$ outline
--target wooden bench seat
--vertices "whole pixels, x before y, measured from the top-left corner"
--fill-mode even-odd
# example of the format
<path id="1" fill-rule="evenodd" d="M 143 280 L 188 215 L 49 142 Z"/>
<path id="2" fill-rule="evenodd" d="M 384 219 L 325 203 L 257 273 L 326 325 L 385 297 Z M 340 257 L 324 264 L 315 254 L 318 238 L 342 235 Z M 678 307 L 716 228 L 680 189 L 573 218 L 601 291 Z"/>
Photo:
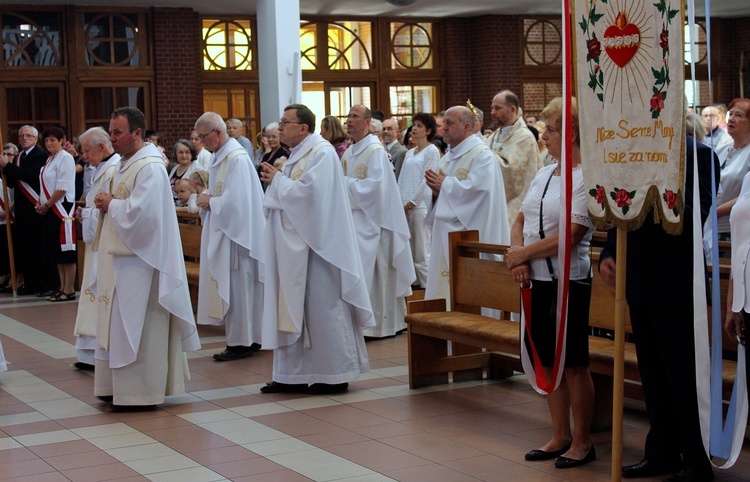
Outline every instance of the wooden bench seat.
<path id="1" fill-rule="evenodd" d="M 505 317 L 510 313 L 520 312 L 520 286 L 513 279 L 505 263 L 479 257 L 480 253 L 503 255 L 508 246 L 479 243 L 477 231 L 450 233 L 450 253 L 451 311 L 446 311 L 446 300 L 426 300 L 410 302 L 408 316 L 409 380 L 411 389 L 450 382 L 470 380 L 489 378 L 501 378 L 522 370 L 520 356 L 520 323 L 506 319 L 499 320 L 480 315 L 481 307 L 502 310 Z M 596 396 L 592 431 L 608 430 L 611 426 L 613 373 L 616 345 L 611 338 L 591 335 L 589 339 L 590 369 L 595 382 Z M 592 295 L 589 323 L 592 328 L 614 330 L 615 291 L 599 277 L 597 268 L 599 253 L 598 249 L 592 253 L 593 272 Z M 628 397 L 642 399 L 636 351 L 633 342 L 626 342 L 624 359 L 625 393 Z M 724 359 L 723 373 L 724 399 L 729 400 L 733 384 L 736 362 Z M 633 333 L 628 317 L 626 321 L 626 337 Z M 448 341 L 452 342 L 451 355 L 448 355 Z M 728 270 L 722 269 L 722 278 L 726 272 L 728 279 Z"/>
<path id="2" fill-rule="evenodd" d="M 188 224 L 180 222 L 178 223 L 184 258 L 185 256 L 185 266 L 189 289 L 194 312 L 197 311 L 198 288 L 199 284 L 200 266 L 200 251 L 202 228 L 201 224 Z"/>

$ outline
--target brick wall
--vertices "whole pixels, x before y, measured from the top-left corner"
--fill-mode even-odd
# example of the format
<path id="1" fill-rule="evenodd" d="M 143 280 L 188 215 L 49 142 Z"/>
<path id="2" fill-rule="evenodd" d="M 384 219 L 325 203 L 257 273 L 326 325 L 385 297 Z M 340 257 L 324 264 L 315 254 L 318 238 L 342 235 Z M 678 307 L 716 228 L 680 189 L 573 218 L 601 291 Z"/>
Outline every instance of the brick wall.
<path id="1" fill-rule="evenodd" d="M 154 42 L 156 81 L 156 126 L 150 126 L 165 136 L 167 145 L 163 146 L 169 153 L 176 140 L 189 137 L 195 121 L 202 112 L 201 57 L 200 19 L 198 14 L 189 8 L 155 8 L 153 16 L 154 26 Z"/>
<path id="2" fill-rule="evenodd" d="M 722 47 L 719 53 L 720 57 L 719 62 L 721 72 L 720 95 L 720 101 L 728 103 L 733 99 L 740 96 L 739 73 L 741 52 L 745 51 L 744 92 L 744 97 L 750 98 L 750 17 L 738 19 L 723 19 L 718 23 L 720 30 L 720 39 Z M 712 22 L 712 29 L 717 28 Z"/>
<path id="3" fill-rule="evenodd" d="M 521 43 L 520 21 L 518 16 L 505 16 L 487 15 L 468 19 L 462 18 L 453 18 L 444 20 L 444 43 L 446 66 L 446 88 L 445 99 L 448 106 L 465 103 L 467 98 L 471 98 L 473 104 L 485 111 L 485 123 L 491 122 L 489 114 L 492 99 L 498 91 L 508 89 L 522 96 L 521 67 Z"/>

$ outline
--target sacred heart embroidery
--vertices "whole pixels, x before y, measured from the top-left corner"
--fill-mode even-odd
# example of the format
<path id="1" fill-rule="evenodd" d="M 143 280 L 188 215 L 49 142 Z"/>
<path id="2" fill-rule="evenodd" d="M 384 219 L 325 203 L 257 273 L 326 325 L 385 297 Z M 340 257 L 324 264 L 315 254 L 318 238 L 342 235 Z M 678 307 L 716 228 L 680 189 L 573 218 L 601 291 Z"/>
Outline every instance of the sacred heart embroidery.
<path id="1" fill-rule="evenodd" d="M 635 25 L 628 22 L 625 12 L 620 12 L 616 19 L 615 25 L 612 25 L 605 30 L 604 37 L 604 47 L 606 52 L 615 64 L 622 68 L 629 63 L 636 53 L 639 47 L 641 34 L 639 28 Z"/>

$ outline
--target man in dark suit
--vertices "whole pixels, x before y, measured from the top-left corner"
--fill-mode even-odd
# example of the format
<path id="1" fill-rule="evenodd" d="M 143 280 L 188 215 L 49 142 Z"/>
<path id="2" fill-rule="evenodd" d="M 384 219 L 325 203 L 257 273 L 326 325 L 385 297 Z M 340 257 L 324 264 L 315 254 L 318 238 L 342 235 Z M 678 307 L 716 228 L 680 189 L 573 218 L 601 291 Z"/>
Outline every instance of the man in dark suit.
<path id="1" fill-rule="evenodd" d="M 396 179 L 398 179 L 403 162 L 407 149 L 399 141 L 399 129 L 397 121 L 394 119 L 387 119 L 383 121 L 383 128 L 381 138 L 384 145 L 390 157 L 395 170 Z"/>
<path id="2" fill-rule="evenodd" d="M 38 296 L 48 296 L 53 294 L 59 283 L 54 264 L 50 258 L 50 254 L 45 242 L 45 231 L 44 218 L 35 212 L 36 201 L 33 196 L 38 196 L 40 188 L 39 174 L 47 159 L 47 153 L 37 145 L 38 131 L 33 126 L 27 125 L 19 128 L 19 154 L 15 160 L 8 162 L 4 159 L 0 160 L 0 167 L 6 176 L 9 187 L 14 188 L 15 205 L 14 209 L 15 221 L 14 250 L 19 272 L 24 275 L 24 286 L 19 288 L 18 294 L 30 294 L 36 292 Z"/>
<path id="3" fill-rule="evenodd" d="M 701 440 L 697 401 L 694 340 L 693 331 L 692 218 L 693 196 L 693 139 L 688 136 L 686 144 L 686 164 L 685 205 L 682 234 L 674 236 L 666 233 L 650 213 L 641 227 L 627 234 L 627 273 L 626 292 L 650 428 L 645 445 L 645 457 L 640 463 L 623 467 L 622 472 L 625 477 L 646 477 L 677 472 L 667 481 L 707 481 L 713 479 L 713 472 Z M 718 160 L 704 144 L 698 142 L 698 159 L 701 217 L 701 224 L 705 223 L 711 204 L 711 168 L 715 171 L 718 186 L 719 174 Z M 614 286 L 616 230 L 611 229 L 602 254 L 599 269 L 603 279 Z"/>

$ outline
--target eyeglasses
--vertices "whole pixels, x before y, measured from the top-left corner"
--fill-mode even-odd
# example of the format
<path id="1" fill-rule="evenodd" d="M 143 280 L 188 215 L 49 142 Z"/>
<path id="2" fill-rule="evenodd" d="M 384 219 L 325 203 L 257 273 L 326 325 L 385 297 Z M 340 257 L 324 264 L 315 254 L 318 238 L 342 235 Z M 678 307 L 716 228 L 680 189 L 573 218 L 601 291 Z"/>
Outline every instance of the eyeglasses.
<path id="1" fill-rule="evenodd" d="M 205 134 L 201 135 L 200 134 L 196 134 L 197 138 L 201 140 L 202 141 L 204 141 L 206 137 L 207 137 L 214 132 L 218 130 L 216 129 L 214 129 L 209 132 Z"/>
<path id="2" fill-rule="evenodd" d="M 15 157 L 15 154 L 11 153 L 2 152 L 3 157 L 4 156 L 11 157 Z"/>
<path id="3" fill-rule="evenodd" d="M 278 123 L 280 126 L 285 127 L 290 124 L 304 124 L 301 122 L 285 120 L 280 120 Z"/>

